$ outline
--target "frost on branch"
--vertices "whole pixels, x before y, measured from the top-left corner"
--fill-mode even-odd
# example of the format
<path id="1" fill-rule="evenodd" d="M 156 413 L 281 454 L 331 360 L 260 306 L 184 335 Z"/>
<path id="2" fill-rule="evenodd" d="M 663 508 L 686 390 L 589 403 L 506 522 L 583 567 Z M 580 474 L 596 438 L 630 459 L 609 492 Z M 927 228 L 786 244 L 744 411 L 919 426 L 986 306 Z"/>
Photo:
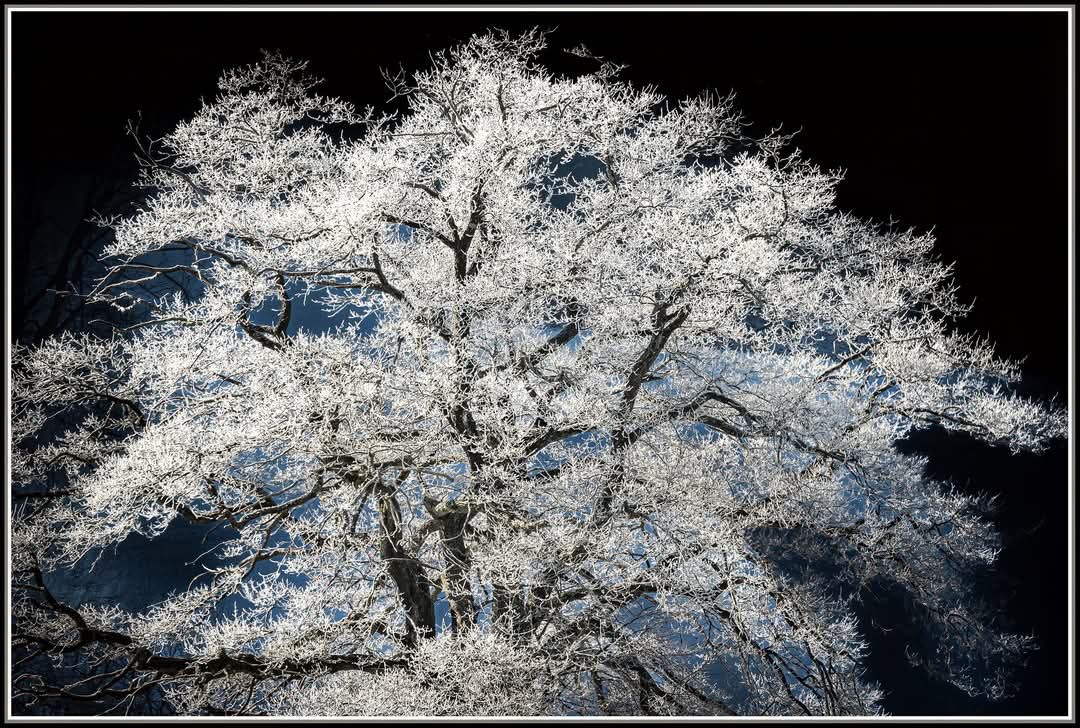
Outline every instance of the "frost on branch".
<path id="1" fill-rule="evenodd" d="M 18 353 L 14 386 L 17 483 L 66 482 L 64 493 L 16 510 L 13 526 L 19 650 L 58 657 L 85 651 L 120 668 L 67 688 L 16 676 L 19 692 L 93 701 L 159 688 L 178 711 L 199 714 L 841 714 L 879 711 L 880 691 L 863 678 L 865 643 L 851 603 L 871 587 L 896 588 L 924 618 L 935 647 L 912 658 L 971 693 L 1004 694 L 1031 640 L 1000 632 L 975 595 L 972 575 L 994 561 L 999 543 L 982 513 L 984 504 L 926 476 L 924 461 L 895 447 L 913 429 L 942 426 L 1018 450 L 1038 450 L 1065 433 L 1065 413 L 1008 394 L 1020 372 L 983 342 L 953 333 L 949 322 L 964 313 L 927 235 L 877 227 L 834 209 L 836 175 L 819 170 L 777 137 L 748 141 L 730 99 L 706 97 L 667 107 L 657 93 L 618 82 L 614 66 L 577 78 L 554 78 L 535 62 L 544 38 L 535 32 L 518 38 L 492 33 L 438 56 L 423 74 L 387 77 L 409 108 L 400 118 L 359 116 L 343 101 L 315 96 L 301 64 L 275 56 L 223 76 L 218 97 L 156 144 L 139 143 L 150 199 L 136 215 L 116 221 L 110 271 L 94 296 L 145 315 L 139 325 L 107 339 L 67 336 Z M 155 538 L 177 519 L 217 525 L 221 536 L 192 587 L 138 614 L 99 604 L 76 609 L 51 595 L 42 575 L 139 534 Z M 343 315 L 344 323 L 320 334 L 297 327 L 291 313 L 301 304 Z M 195 296 L 145 294 L 165 275 L 186 278 Z M 50 441 L 38 433 L 61 420 L 64 434 Z"/>

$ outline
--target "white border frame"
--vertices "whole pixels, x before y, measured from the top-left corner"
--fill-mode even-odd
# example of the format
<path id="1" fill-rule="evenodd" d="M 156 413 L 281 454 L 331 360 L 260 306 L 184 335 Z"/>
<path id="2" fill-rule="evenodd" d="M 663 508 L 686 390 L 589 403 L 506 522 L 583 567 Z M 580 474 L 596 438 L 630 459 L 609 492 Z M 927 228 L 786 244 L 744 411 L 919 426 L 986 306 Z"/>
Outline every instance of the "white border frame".
<path id="1" fill-rule="evenodd" d="M 5 69 L 5 240 L 12 240 L 11 195 L 11 117 L 12 15 L 21 11 L 46 12 L 86 11 L 105 12 L 210 12 L 221 11 L 288 12 L 534 12 L 538 11 L 589 12 L 800 12 L 1064 12 L 1068 18 L 1068 165 L 1068 296 L 1068 393 L 1069 445 L 1074 444 L 1075 380 L 1075 119 L 1074 115 L 1075 69 L 1075 5 L 903 5 L 899 6 L 825 5 L 714 6 L 710 5 L 561 5 L 557 4 L 501 5 L 282 5 L 264 6 L 242 5 L 166 5 L 138 6 L 57 4 L 53 5 L 4 5 Z M 1075 722 L 1075 448 L 1068 450 L 1068 636 L 1068 713 L 1064 716 L 880 716 L 874 721 L 985 723 L 1022 722 Z M 12 716 L 11 711 L 11 651 L 5 648 L 4 673 L 4 721 L 16 723 L 80 723 L 100 721 L 192 722 L 221 721 L 214 717 L 74 717 Z M 438 722 L 487 721 L 611 721 L 713 721 L 717 718 L 556 718 L 483 719 L 466 717 L 440 717 Z M 6 378 L 10 381 L 11 349 L 11 285 L 5 285 L 4 356 Z M 866 721 L 867 717 L 791 718 L 746 716 L 734 720 L 753 722 L 769 721 L 830 722 Z M 4 527 L 4 614 L 11 615 L 10 541 Z M 6 453 L 12 453 L 10 382 L 4 393 Z M 351 719 L 357 722 L 432 722 L 437 719 L 411 718 L 397 719 L 374 717 L 367 719 Z M 322 720 L 326 718 L 234 718 L 230 721 L 271 722 L 289 720 Z M 5 284 L 9 283 L 11 274 L 11 243 L 4 246 Z M 11 497 L 4 495 L 5 526 L 11 520 Z M 11 492 L 10 469 L 4 470 L 5 495 Z"/>

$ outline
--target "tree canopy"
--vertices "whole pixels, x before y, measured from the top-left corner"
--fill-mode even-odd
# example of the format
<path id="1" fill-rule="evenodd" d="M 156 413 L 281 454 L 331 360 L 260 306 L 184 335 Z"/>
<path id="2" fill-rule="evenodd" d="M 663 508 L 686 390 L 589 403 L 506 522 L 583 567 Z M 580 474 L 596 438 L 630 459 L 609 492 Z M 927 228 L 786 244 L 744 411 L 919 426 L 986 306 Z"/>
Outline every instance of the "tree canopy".
<path id="1" fill-rule="evenodd" d="M 809 163 L 781 133 L 750 139 L 732 98 L 709 95 L 676 103 L 622 81 L 611 63 L 576 78 L 555 78 L 536 63 L 544 35 L 495 32 L 433 57 L 427 71 L 386 76 L 406 111 L 381 116 L 317 94 L 303 64 L 275 54 L 221 76 L 219 95 L 163 139 L 138 142 L 149 198 L 132 216 L 111 219 L 110 271 L 91 296 L 140 315 L 139 323 L 111 336 L 65 335 L 16 353 L 13 478 L 24 484 L 65 483 L 13 515 L 16 645 L 23 655 L 81 653 L 115 667 L 79 685 L 57 686 L 16 675 L 18 693 L 100 700 L 160 689 L 177 711 L 198 714 L 374 715 L 591 714 L 837 714 L 877 712 L 882 692 L 863 675 L 866 645 L 852 606 L 869 588 L 898 588 L 910 598 L 931 639 L 911 657 L 971 694 L 1006 695 L 1032 638 L 1001 632 L 974 579 L 999 553 L 984 502 L 928 477 L 924 460 L 895 446 L 914 429 L 941 426 L 1017 450 L 1038 450 L 1067 431 L 1065 412 L 1009 393 L 1020 368 L 952 324 L 965 313 L 929 235 L 865 221 L 835 209 L 836 174 Z M 154 538 L 176 519 L 219 526 L 200 578 L 167 600 L 134 614 L 108 604 L 67 606 L 48 589 L 47 573 L 139 534 Z M 322 332 L 295 322 L 296 307 L 319 305 L 341 322 Z M 39 435 L 60 416 L 76 421 L 60 438 Z M 184 277 L 187 289 L 160 296 L 163 276 Z"/>

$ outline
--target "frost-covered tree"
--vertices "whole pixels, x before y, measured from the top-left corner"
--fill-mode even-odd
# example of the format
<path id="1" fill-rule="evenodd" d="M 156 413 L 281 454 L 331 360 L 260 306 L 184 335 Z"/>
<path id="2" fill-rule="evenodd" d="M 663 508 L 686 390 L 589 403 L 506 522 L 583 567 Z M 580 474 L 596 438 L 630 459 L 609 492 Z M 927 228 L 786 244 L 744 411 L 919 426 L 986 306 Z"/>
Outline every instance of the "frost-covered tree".
<path id="1" fill-rule="evenodd" d="M 865 645 L 852 602 L 877 584 L 901 590 L 924 620 L 930 647 L 912 657 L 970 693 L 1003 695 L 1032 640 L 1004 632 L 977 597 L 973 577 L 994 560 L 999 544 L 978 500 L 927 477 L 924 459 L 900 453 L 896 444 L 914 429 L 939 426 L 1021 450 L 1037 450 L 1066 431 L 1065 413 L 1009 394 L 1019 368 L 951 326 L 964 313 L 928 235 L 877 226 L 834 209 L 837 176 L 807 162 L 778 134 L 750 141 L 730 99 L 708 96 L 668 106 L 655 91 L 631 88 L 611 65 L 577 78 L 555 78 L 535 63 L 544 37 L 494 33 L 437 56 L 423 74 L 387 77 L 408 108 L 399 117 L 357 113 L 343 101 L 316 95 L 302 64 L 274 55 L 221 77 L 219 96 L 164 138 L 140 146 L 150 198 L 134 216 L 112 220 L 111 273 L 97 285 L 94 299 L 147 312 L 141 324 L 107 338 L 69 335 L 16 352 L 14 480 L 30 484 L 63 470 L 71 488 L 12 522 L 18 651 L 103 661 L 114 667 L 79 685 L 54 686 L 15 671 L 20 693 L 115 698 L 159 686 L 177 710 L 197 714 L 378 715 L 457 714 L 841 714 L 879 711 L 881 692 L 864 678 Z M 160 535 L 175 518 L 219 526 L 199 580 L 145 612 L 64 604 L 49 588 L 49 572 L 129 538 Z M 317 304 L 343 321 L 326 332 L 305 331 L 292 320 L 295 307 Z M 187 276 L 197 295 L 144 296 L 145 282 L 163 276 Z M 49 420 L 75 412 L 83 419 L 54 443 L 34 438 Z"/>

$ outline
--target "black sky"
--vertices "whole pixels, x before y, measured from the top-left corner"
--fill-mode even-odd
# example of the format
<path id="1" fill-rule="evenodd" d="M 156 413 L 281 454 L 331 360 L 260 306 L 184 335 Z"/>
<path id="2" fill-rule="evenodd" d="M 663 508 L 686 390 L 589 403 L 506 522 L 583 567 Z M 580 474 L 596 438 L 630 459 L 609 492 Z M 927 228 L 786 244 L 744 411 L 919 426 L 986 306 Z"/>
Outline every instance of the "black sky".
<path id="1" fill-rule="evenodd" d="M 200 96 L 211 97 L 222 68 L 257 61 L 260 47 L 311 60 L 311 71 L 327 80 L 324 91 L 363 106 L 386 102 L 379 67 L 424 68 L 428 50 L 447 47 L 491 26 L 515 30 L 537 25 L 555 29 L 545 63 L 558 72 L 590 71 L 588 63 L 560 51 L 584 43 L 594 54 L 629 65 L 624 77 L 678 98 L 709 89 L 736 92 L 738 103 L 759 132 L 783 123 L 784 130 L 802 129 L 795 144 L 820 165 L 848 171 L 839 189 L 839 206 L 856 214 L 936 232 L 941 258 L 955 261 L 961 299 L 977 301 L 965 327 L 991 336 L 1004 356 L 1026 357 L 1024 393 L 1065 398 L 1067 375 L 1068 240 L 1067 233 L 1067 17 L 1064 12 L 732 12 L 364 13 L 175 12 L 16 12 L 12 17 L 13 210 L 28 202 L 63 209 L 75 178 L 95 173 L 131 175 L 133 146 L 124 133 L 125 122 L 141 111 L 145 133 L 160 135 L 197 110 Z M 1019 627 L 1037 630 L 1044 643 L 1020 698 L 996 708 L 981 707 L 886 664 L 877 668 L 895 684 L 887 709 L 907 713 L 979 712 L 1058 713 L 1065 712 L 1065 447 L 1048 457 L 1010 461 L 991 451 L 940 438 L 922 443 L 949 476 L 1004 495 L 999 523 L 1015 547 L 1002 566 L 1016 583 L 1010 607 Z M 27 262 L 16 256 L 12 276 Z M 882 637 L 883 649 L 903 650 Z"/>

